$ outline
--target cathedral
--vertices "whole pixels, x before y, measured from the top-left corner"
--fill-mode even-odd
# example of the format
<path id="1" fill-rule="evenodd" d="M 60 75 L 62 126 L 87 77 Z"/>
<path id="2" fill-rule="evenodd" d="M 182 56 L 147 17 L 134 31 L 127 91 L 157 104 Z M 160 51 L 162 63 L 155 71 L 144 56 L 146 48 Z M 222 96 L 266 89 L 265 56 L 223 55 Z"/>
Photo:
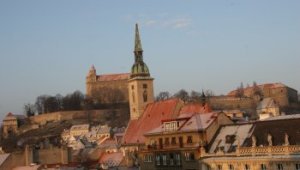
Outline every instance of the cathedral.
<path id="1" fill-rule="evenodd" d="M 134 57 L 134 63 L 131 68 L 131 73 L 109 74 L 97 75 L 96 70 L 94 66 L 91 67 L 86 78 L 86 93 L 88 97 L 100 103 L 129 103 L 130 110 L 131 116 L 130 114 L 131 119 L 136 119 L 142 114 L 144 109 L 145 109 L 146 105 L 154 101 L 153 81 L 154 79 L 150 76 L 150 72 L 148 67 L 143 60 L 143 52 L 140 35 L 139 33 L 138 24 L 136 24 L 135 29 Z"/>

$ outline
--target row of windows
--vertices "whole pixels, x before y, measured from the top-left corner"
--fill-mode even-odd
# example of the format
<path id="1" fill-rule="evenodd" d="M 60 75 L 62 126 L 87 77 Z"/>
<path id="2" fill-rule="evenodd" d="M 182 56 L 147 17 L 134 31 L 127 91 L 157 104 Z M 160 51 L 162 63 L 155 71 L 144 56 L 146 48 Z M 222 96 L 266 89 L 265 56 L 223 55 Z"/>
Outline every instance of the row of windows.
<path id="1" fill-rule="evenodd" d="M 276 170 L 284 170 L 284 168 L 283 164 L 276 164 Z M 267 170 L 267 165 L 265 164 L 260 164 L 260 170 Z M 246 164 L 243 166 L 244 170 L 251 170 L 251 169 L 250 165 Z M 231 164 L 229 164 L 228 167 L 229 170 L 235 170 L 235 167 Z M 299 164 L 295 164 L 295 170 L 300 170 L 300 162 Z M 217 165 L 217 170 L 222 170 L 223 166 L 221 165 Z"/>
<path id="2" fill-rule="evenodd" d="M 164 139 L 164 145 L 170 145 L 170 144 L 172 145 L 176 145 L 177 143 L 176 137 L 170 137 L 172 138 L 167 137 L 165 138 Z M 192 144 L 193 142 L 193 137 L 191 136 L 187 136 L 187 140 L 186 143 L 188 144 Z M 163 142 L 163 138 L 159 138 L 159 144 L 161 145 L 163 144 L 162 140 Z M 183 142 L 183 138 L 181 137 L 178 138 L 179 143 L 182 143 Z"/>
<path id="3" fill-rule="evenodd" d="M 147 89 L 147 84 L 143 84 L 143 88 L 146 89 Z M 131 89 L 134 90 L 134 85 L 133 86 L 132 84 Z"/>
<path id="4" fill-rule="evenodd" d="M 159 154 L 155 156 L 156 165 L 165 165 L 163 166 L 170 165 L 172 166 L 177 165 L 181 165 L 181 155 L 178 153 L 171 153 L 167 154 Z M 192 152 L 185 152 L 184 155 L 185 160 L 188 161 L 194 161 L 195 159 L 195 154 Z M 145 154 L 144 157 L 144 162 L 152 162 L 153 160 L 153 158 L 151 154 Z"/>
<path id="5" fill-rule="evenodd" d="M 160 154 L 156 155 L 155 159 L 156 161 L 156 165 L 158 166 L 162 166 L 160 165 L 165 166 L 169 165 L 172 166 L 180 166 L 181 164 L 181 155 L 178 153 L 172 153 L 168 154 Z"/>

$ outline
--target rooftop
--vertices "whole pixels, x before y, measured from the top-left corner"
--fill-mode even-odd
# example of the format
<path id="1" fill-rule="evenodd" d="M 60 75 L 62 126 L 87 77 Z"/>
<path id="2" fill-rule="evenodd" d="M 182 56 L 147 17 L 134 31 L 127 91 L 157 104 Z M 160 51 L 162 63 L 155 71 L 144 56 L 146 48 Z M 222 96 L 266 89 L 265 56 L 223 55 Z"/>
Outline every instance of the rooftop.
<path id="1" fill-rule="evenodd" d="M 97 81 L 111 81 L 124 80 L 128 80 L 130 76 L 130 73 L 121 73 L 117 74 L 108 74 L 98 75 L 97 77 Z"/>
<path id="2" fill-rule="evenodd" d="M 144 143 L 145 140 L 144 133 L 160 126 L 161 124 L 161 120 L 168 119 L 176 118 L 179 113 L 179 109 L 183 102 L 179 99 L 173 98 L 175 99 L 171 99 L 152 103 L 148 105 L 147 106 L 144 112 L 139 119 L 134 120 L 130 120 L 130 121 L 124 135 L 123 142 L 123 144 L 133 144 Z"/>

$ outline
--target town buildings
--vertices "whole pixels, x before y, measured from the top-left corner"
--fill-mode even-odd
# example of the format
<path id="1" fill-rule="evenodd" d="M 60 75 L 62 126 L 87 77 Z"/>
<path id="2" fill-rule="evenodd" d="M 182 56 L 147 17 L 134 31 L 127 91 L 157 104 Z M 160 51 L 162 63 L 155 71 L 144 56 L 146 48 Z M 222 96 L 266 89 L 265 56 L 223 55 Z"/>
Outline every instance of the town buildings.
<path id="1" fill-rule="evenodd" d="M 31 139 L 24 137 L 18 144 L 22 150 L 19 155 L 2 153 L 3 159 L 8 160 L 11 156 L 14 161 L 21 157 L 24 165 L 35 162 L 47 165 L 54 164 L 66 164 L 86 162 L 94 162 L 104 168 L 117 167 L 125 165 L 129 167 L 135 167 L 147 170 L 153 169 L 166 170 L 196 169 L 207 170 L 211 169 L 222 170 L 243 169 L 247 170 L 254 169 L 300 169 L 299 131 L 300 119 L 299 115 L 280 116 L 280 107 L 285 107 L 297 103 L 297 91 L 280 83 L 259 85 L 255 87 L 244 88 L 244 96 L 237 97 L 237 91 L 230 92 L 227 96 L 212 97 L 207 99 L 203 93 L 200 101 L 194 102 L 184 101 L 178 98 L 172 98 L 160 101 L 154 101 L 154 94 L 153 77 L 151 77 L 150 71 L 143 58 L 143 51 L 138 26 L 136 24 L 135 31 L 134 60 L 130 73 L 103 75 L 97 75 L 95 67 L 91 68 L 86 79 L 87 96 L 97 102 L 110 103 L 128 103 L 130 111 L 130 120 L 125 132 L 112 129 L 106 125 L 100 126 L 90 126 L 90 124 L 77 124 L 67 123 L 77 117 L 90 117 L 91 111 L 65 113 L 54 113 L 46 115 L 41 115 L 30 118 L 30 121 L 45 129 L 41 133 L 40 129 L 34 128 L 36 135 Z M 9 113 L 3 123 L 3 133 L 7 136 L 18 131 L 17 117 Z M 244 110 L 250 108 L 259 113 L 260 121 L 253 120 L 247 121 Z M 61 137 L 62 141 L 58 141 L 57 134 L 63 130 Z M 115 138 L 112 138 L 112 132 L 116 132 Z M 96 113 L 92 115 L 104 115 Z M 49 135 L 50 132 L 55 135 Z"/>

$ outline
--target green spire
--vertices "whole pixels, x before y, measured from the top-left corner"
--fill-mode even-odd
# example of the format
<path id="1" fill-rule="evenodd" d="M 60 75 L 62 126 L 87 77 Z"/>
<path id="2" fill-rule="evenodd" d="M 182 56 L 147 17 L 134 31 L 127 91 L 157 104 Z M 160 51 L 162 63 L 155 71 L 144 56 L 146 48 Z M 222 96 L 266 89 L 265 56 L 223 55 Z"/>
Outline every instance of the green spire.
<path id="1" fill-rule="evenodd" d="M 139 33 L 138 24 L 136 24 L 135 27 L 135 40 L 134 53 L 135 61 L 132 67 L 131 72 L 131 78 L 136 77 L 149 77 L 150 75 L 149 70 L 146 64 L 144 63 L 143 58 L 143 51 L 141 43 L 141 41 Z"/>
<path id="2" fill-rule="evenodd" d="M 135 29 L 135 47 L 134 51 L 137 52 L 143 51 L 142 48 L 142 46 L 140 37 L 139 32 L 138 25 L 136 22 Z"/>

